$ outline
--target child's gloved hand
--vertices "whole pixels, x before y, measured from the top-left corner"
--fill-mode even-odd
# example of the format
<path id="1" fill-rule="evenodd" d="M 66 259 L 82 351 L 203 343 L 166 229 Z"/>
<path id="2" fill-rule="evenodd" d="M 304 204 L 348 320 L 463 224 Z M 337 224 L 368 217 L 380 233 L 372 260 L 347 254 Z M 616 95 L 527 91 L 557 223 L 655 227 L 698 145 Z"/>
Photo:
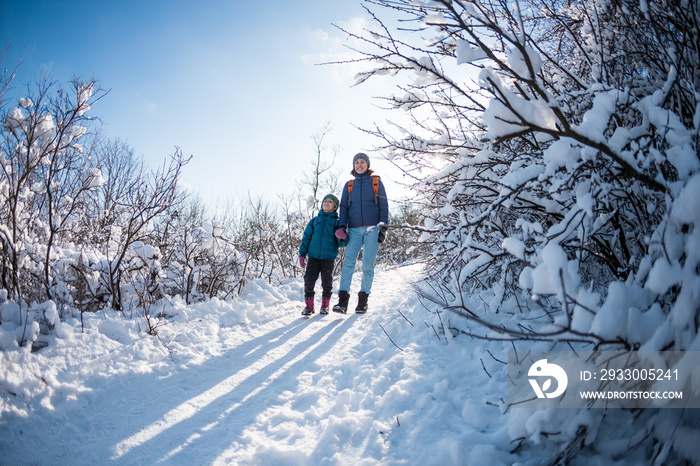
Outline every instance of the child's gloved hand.
<path id="1" fill-rule="evenodd" d="M 338 227 L 340 228 L 336 229 L 335 234 L 336 237 L 341 240 L 345 240 L 347 237 L 347 235 L 345 227 Z"/>
<path id="2" fill-rule="evenodd" d="M 381 243 L 380 244 L 384 242 L 386 238 L 388 227 L 389 226 L 384 223 L 380 223 L 378 226 L 379 230 L 378 235 L 378 243 Z"/>
<path id="3" fill-rule="evenodd" d="M 299 263 L 301 267 L 302 268 L 306 268 L 306 258 L 302 256 L 300 256 L 299 259 Z"/>

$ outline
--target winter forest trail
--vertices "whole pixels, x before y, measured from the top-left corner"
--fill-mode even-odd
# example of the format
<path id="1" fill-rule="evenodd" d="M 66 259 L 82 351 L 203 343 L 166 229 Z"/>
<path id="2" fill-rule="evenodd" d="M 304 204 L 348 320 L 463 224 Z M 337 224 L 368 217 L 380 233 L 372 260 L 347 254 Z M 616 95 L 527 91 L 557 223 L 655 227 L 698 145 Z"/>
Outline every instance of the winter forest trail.
<path id="1" fill-rule="evenodd" d="M 403 352 L 395 345 L 412 345 L 408 338 L 392 343 L 387 334 L 406 335 L 411 323 L 396 311 L 415 304 L 409 274 L 399 269 L 377 273 L 367 315 L 315 315 L 308 319 L 300 316 L 301 302 L 285 301 L 279 316 L 266 322 L 218 356 L 209 358 L 201 364 L 175 367 L 168 373 L 153 372 L 112 378 L 98 390 L 89 390 L 55 408 L 27 418 L 18 417 L 0 426 L 6 437 L 0 444 L 0 456 L 5 464 L 144 464 L 375 464 L 388 454 L 397 461 L 396 451 L 390 453 L 393 429 L 400 429 L 399 413 L 405 410 L 405 402 L 416 403 L 400 380 L 407 365 L 421 365 L 417 352 Z M 28 447 L 20 456 L 12 457 L 18 442 Z M 415 366 L 408 373 L 421 373 Z"/>

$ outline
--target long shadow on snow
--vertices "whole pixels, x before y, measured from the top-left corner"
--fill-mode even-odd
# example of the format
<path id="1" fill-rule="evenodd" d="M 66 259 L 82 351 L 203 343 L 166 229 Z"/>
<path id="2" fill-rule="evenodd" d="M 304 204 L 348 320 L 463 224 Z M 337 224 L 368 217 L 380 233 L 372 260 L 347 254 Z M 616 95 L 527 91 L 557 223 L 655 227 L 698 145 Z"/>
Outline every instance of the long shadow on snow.
<path id="1" fill-rule="evenodd" d="M 130 413 L 129 423 L 132 427 L 132 435 L 160 420 L 170 411 L 198 395 L 193 389 L 199 390 L 203 393 L 219 384 L 230 376 L 251 366 L 273 348 L 279 346 L 292 339 L 306 328 L 304 317 L 245 342 L 231 349 L 221 356 L 212 358 L 204 363 L 165 377 L 158 373 L 131 375 L 114 382 L 113 389 L 82 396 L 90 397 L 89 404 L 100 406 L 113 406 L 113 410 Z M 91 433 L 99 436 L 105 443 L 104 447 L 110 448 L 124 439 L 111 437 L 123 432 L 123 426 L 114 426 L 115 419 L 94 419 L 94 414 L 80 404 L 85 401 L 78 398 L 60 403 L 60 413 L 74 412 L 76 417 L 76 435 L 71 435 L 72 426 L 66 426 L 65 421 L 53 422 L 57 415 L 50 409 L 34 411 L 29 419 L 9 413 L 0 420 L 0 430 L 5 438 L 0 443 L 1 456 L 19 454 L 17 442 L 21 442 L 37 455 L 42 451 L 50 457 L 56 457 L 80 464 L 81 449 L 91 447 L 82 443 L 84 423 L 79 417 L 90 418 Z M 120 387 L 126 392 L 133 392 L 135 387 L 144 389 L 140 399 L 119 399 L 119 393 L 115 393 L 114 387 Z M 46 426 L 42 431 L 42 439 L 31 439 L 34 429 L 24 425 L 36 425 L 37 422 Z M 96 445 L 92 445 L 93 450 L 82 459 L 93 456 Z M 103 450 L 104 460 L 112 455 Z M 71 461 L 68 456 L 79 456 Z M 222 358 L 226 358 L 226 363 L 222 363 Z M 61 446 L 48 447 L 52 444 Z"/>
<path id="2" fill-rule="evenodd" d="M 148 441 L 134 447 L 118 459 L 118 463 L 130 464 L 137 459 L 141 461 L 147 458 L 150 464 L 165 460 L 169 464 L 208 464 L 215 459 L 235 442 L 241 441 L 244 429 L 255 421 L 256 416 L 274 403 L 275 397 L 285 390 L 294 391 L 297 379 L 305 369 L 332 348 L 347 331 L 355 320 L 351 317 L 344 320 L 335 320 L 320 328 L 308 338 L 296 344 L 293 349 L 243 380 L 232 390 L 208 404 L 192 416 L 169 427 Z M 266 353 L 280 345 L 274 338 L 268 338 L 268 345 L 255 348 L 255 353 Z M 277 375 L 274 382 L 264 386 L 275 374 L 300 355 L 315 346 L 312 351 Z M 252 356 L 244 352 L 248 349 L 239 347 L 232 351 L 231 358 L 235 359 L 240 355 L 247 360 Z M 237 369 L 232 367 L 225 371 L 227 375 L 234 374 Z M 213 450 L 208 445 L 217 445 Z"/>

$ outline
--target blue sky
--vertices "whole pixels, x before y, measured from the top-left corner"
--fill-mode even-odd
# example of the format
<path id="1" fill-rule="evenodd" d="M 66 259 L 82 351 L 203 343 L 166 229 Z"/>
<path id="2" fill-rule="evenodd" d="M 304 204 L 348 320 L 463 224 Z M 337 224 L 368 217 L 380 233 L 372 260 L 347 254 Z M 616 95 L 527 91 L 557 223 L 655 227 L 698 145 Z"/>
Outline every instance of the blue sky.
<path id="1" fill-rule="evenodd" d="M 330 24 L 357 24 L 363 14 L 360 0 L 235 1 L 163 1 L 0 0 L 0 45 L 12 44 L 3 66 L 12 68 L 23 52 L 22 64 L 14 84 L 15 93 L 47 71 L 61 85 L 73 77 L 96 78 L 108 94 L 91 109 L 92 116 L 100 116 L 109 134 L 127 142 L 153 166 L 158 165 L 178 147 L 194 157 L 183 173 L 185 184 L 208 200 L 220 199 L 235 193 L 289 194 L 310 167 L 314 149 L 311 137 L 329 120 L 333 128 L 328 140 L 342 149 L 338 164 L 344 174 L 350 171 L 352 156 L 360 150 L 368 150 L 377 142 L 351 126 L 368 127 L 390 116 L 375 107 L 378 90 L 372 84 L 352 87 L 354 74 L 359 70 L 350 66 L 317 66 L 322 62 L 348 58 L 344 35 Z M 371 152 L 372 165 L 382 177 L 391 193 L 390 165 Z"/>

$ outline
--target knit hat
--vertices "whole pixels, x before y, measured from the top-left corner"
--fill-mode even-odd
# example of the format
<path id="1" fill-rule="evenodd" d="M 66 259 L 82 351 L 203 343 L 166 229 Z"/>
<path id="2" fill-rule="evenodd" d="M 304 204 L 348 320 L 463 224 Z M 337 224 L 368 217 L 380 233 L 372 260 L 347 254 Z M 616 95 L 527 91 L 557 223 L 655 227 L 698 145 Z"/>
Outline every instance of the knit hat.
<path id="1" fill-rule="evenodd" d="M 327 194 L 323 199 L 323 201 L 322 202 L 326 200 L 327 199 L 331 199 L 334 204 L 335 208 L 335 210 L 337 210 L 339 205 L 339 200 L 335 195 L 331 194 Z"/>
<path id="2" fill-rule="evenodd" d="M 369 169 L 370 166 L 370 160 L 368 156 L 364 153 L 360 152 L 355 155 L 353 159 L 353 165 L 354 167 L 354 163 L 359 159 L 364 159 L 366 162 Z"/>

